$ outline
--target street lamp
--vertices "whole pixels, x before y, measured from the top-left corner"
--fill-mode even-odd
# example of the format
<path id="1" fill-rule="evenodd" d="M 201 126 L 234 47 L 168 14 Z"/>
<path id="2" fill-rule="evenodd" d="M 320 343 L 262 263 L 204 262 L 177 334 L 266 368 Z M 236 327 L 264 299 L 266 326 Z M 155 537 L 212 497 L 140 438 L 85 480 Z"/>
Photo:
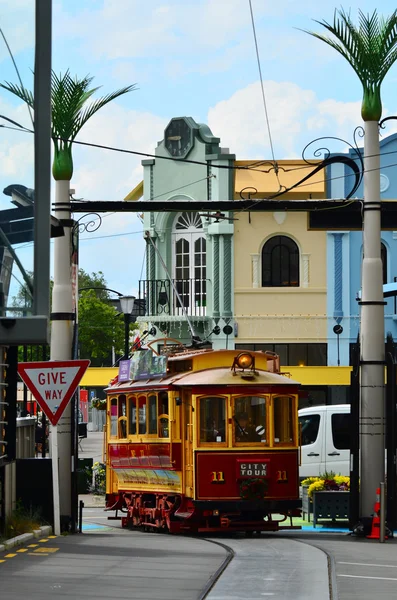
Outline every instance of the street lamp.
<path id="1" fill-rule="evenodd" d="M 119 299 L 121 310 L 124 315 L 125 331 L 125 344 L 124 355 L 123 359 L 127 361 L 129 354 L 129 332 L 130 318 L 134 305 L 135 300 L 135 296 L 121 296 Z"/>

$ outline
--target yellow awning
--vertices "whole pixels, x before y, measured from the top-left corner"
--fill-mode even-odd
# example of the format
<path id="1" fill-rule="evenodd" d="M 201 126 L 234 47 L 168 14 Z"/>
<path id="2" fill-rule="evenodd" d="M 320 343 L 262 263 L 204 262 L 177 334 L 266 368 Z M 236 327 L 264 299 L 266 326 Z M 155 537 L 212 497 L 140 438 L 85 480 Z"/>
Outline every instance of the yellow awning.
<path id="1" fill-rule="evenodd" d="M 124 201 L 136 201 L 140 200 L 143 196 L 144 191 L 143 182 L 142 180 L 124 199 Z"/>
<path id="2" fill-rule="evenodd" d="M 350 374 L 353 367 L 345 366 L 336 367 L 330 366 L 317 367 L 313 366 L 305 366 L 301 367 L 297 366 L 281 366 L 280 370 L 282 374 L 289 373 L 291 378 L 305 386 L 334 385 L 341 385 L 346 386 L 350 385 Z M 89 367 L 83 377 L 80 385 L 83 387 L 106 387 L 113 378 L 118 375 L 118 367 Z"/>
<path id="3" fill-rule="evenodd" d="M 255 167 L 255 170 L 236 169 L 235 174 L 235 199 L 241 199 L 240 192 L 246 188 L 251 188 L 242 192 L 244 199 L 247 199 L 250 192 L 253 199 L 267 197 L 280 191 L 280 186 L 284 189 L 288 189 L 308 175 L 315 169 L 315 166 L 309 166 L 302 160 L 283 160 L 277 161 L 279 169 L 277 176 L 270 163 L 271 162 L 247 160 L 235 161 L 235 166 L 246 166 Z M 291 199 L 326 198 L 325 170 L 324 169 L 314 175 L 300 186 L 284 193 L 282 197 Z M 258 191 L 254 194 L 255 189 Z"/>

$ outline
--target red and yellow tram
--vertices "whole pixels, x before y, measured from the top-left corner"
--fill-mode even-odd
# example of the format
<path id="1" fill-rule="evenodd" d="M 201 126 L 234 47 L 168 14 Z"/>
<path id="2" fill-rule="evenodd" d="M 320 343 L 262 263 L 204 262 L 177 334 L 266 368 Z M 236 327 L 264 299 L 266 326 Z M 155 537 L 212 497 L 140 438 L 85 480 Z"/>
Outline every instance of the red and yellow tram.
<path id="1" fill-rule="evenodd" d="M 278 357 L 270 353 L 229 350 L 179 350 L 160 356 L 150 350 L 135 352 L 128 366 L 128 374 L 120 374 L 107 389 L 106 464 L 106 510 L 117 512 L 112 518 L 121 518 L 123 526 L 135 526 L 150 530 L 167 530 L 171 533 L 225 531 L 272 531 L 293 527 L 291 517 L 300 515 L 299 483 L 298 382 L 280 374 Z"/>

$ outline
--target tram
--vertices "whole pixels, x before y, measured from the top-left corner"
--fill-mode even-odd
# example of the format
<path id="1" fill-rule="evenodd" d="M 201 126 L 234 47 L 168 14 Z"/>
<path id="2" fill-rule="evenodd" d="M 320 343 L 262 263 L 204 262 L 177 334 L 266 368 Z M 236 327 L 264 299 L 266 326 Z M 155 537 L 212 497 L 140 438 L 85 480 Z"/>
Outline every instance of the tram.
<path id="1" fill-rule="evenodd" d="M 292 516 L 300 516 L 299 481 L 298 383 L 280 372 L 278 356 L 272 353 L 235 350 L 188 349 L 174 345 L 171 349 L 165 344 L 161 355 L 149 348 L 135 352 L 130 360 L 120 366 L 119 374 L 107 388 L 106 463 L 106 511 L 116 511 L 108 518 L 121 519 L 123 527 L 137 527 L 152 531 L 167 531 L 174 534 L 225 531 L 259 532 L 293 528 Z"/>

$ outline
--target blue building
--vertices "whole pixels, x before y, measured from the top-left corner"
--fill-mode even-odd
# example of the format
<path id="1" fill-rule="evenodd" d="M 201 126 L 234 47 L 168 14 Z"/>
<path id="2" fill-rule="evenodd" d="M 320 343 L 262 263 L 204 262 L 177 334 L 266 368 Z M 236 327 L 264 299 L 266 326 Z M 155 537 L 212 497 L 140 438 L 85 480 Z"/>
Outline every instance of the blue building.
<path id="1" fill-rule="evenodd" d="M 360 308 L 358 301 L 361 285 L 361 270 L 363 246 L 362 231 L 353 231 L 340 230 L 327 232 L 327 304 L 328 324 L 328 366 L 338 365 L 338 354 L 340 366 L 350 364 L 351 345 L 357 340 L 360 323 Z M 397 144 L 397 134 L 393 134 L 380 141 L 381 156 L 380 180 L 381 200 L 386 202 L 397 198 L 397 173 L 396 167 Z M 382 225 L 381 242 L 381 253 L 383 265 L 383 284 L 397 282 L 397 231 L 387 230 Z M 327 177 L 328 181 L 327 197 L 332 198 L 345 198 L 351 188 L 351 169 L 343 163 L 329 166 Z M 391 332 L 393 339 L 397 339 L 397 303 L 395 298 L 385 298 L 385 333 Z M 357 154 L 352 148 L 347 155 L 359 164 L 359 159 Z M 362 181 L 356 193 L 357 197 L 362 198 L 364 193 Z M 341 325 L 344 331 L 338 335 L 334 333 L 334 325 Z M 363 148 L 359 148 L 360 153 L 363 154 Z"/>

